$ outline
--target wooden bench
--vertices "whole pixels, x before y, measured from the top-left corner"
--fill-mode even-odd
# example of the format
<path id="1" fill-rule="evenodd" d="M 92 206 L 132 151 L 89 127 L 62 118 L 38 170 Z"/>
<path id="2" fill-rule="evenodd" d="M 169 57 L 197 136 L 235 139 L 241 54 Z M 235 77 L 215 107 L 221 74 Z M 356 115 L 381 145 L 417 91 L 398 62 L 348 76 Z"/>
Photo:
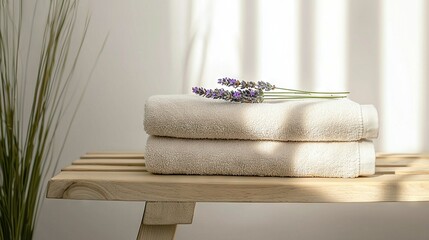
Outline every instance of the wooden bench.
<path id="1" fill-rule="evenodd" d="M 429 201 L 429 155 L 389 154 L 377 154 L 376 172 L 374 176 L 351 179 L 325 178 L 290 178 L 268 177 L 212 176 L 168 175 L 155 175 L 146 171 L 143 153 L 90 153 L 83 156 L 64 169 L 49 181 L 47 193 L 48 198 L 66 199 L 138 201 L 147 201 L 137 239 L 173 239 L 177 224 L 192 224 L 195 202 L 285 202 L 304 203 L 369 202 Z"/>

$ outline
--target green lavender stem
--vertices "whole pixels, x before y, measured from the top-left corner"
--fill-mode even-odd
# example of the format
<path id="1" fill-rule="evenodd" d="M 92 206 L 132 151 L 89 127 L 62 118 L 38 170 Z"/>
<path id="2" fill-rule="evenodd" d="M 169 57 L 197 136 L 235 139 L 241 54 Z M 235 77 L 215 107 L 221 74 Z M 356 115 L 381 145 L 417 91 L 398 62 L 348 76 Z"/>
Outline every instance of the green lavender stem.
<path id="1" fill-rule="evenodd" d="M 280 99 L 329 99 L 346 98 L 349 93 L 345 91 L 341 92 L 325 92 L 307 91 L 285 88 L 280 88 L 268 82 L 261 81 L 255 82 L 242 81 L 232 78 L 225 77 L 225 78 L 218 79 L 218 83 L 222 85 L 235 88 L 235 90 L 219 89 L 208 89 L 200 87 L 193 87 L 192 90 L 197 95 L 213 99 L 221 99 L 232 102 L 251 103 L 260 103 L 265 100 Z"/>
<path id="2" fill-rule="evenodd" d="M 348 95 L 344 94 L 310 94 L 293 92 L 289 93 L 290 92 L 265 92 L 264 91 L 263 96 L 285 96 L 304 97 L 310 97 L 308 96 L 317 97 L 342 97 L 342 96 L 346 97 Z"/>
<path id="3" fill-rule="evenodd" d="M 264 91 L 264 95 L 275 94 L 281 94 L 279 95 L 288 94 L 297 95 L 301 94 L 302 95 L 346 95 L 349 93 L 343 92 L 315 92 L 309 93 L 305 92 L 281 91 Z"/>
<path id="4" fill-rule="evenodd" d="M 341 98 L 345 98 L 348 96 L 320 96 L 306 95 L 296 96 L 278 95 L 264 95 L 264 99 L 296 99 L 313 98 L 318 99 L 323 98 L 332 99 Z"/>
<path id="5" fill-rule="evenodd" d="M 311 94 L 348 94 L 351 92 L 323 92 L 309 91 L 305 91 L 301 90 L 293 89 L 284 88 L 276 87 L 276 89 L 284 90 L 294 92 L 306 93 Z"/>

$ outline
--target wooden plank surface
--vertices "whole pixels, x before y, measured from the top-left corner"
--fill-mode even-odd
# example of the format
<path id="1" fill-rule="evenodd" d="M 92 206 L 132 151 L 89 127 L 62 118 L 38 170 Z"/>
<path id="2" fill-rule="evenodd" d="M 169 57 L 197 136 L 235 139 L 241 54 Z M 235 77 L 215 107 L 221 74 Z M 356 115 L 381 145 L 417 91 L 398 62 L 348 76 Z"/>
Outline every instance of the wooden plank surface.
<path id="1" fill-rule="evenodd" d="M 142 159 L 122 159 L 118 158 L 120 159 L 79 159 L 72 162 L 72 165 L 108 165 L 125 166 L 123 165 L 130 166 L 144 166 L 146 162 Z"/>
<path id="2" fill-rule="evenodd" d="M 72 165 L 65 168 L 49 182 L 47 197 L 52 198 L 139 201 L 168 201 L 199 202 L 372 202 L 395 201 L 429 201 L 429 155 L 403 154 L 391 154 L 385 153 L 377 155 L 376 168 L 377 173 L 373 176 L 350 179 L 328 178 L 296 178 L 262 177 L 220 176 L 160 175 L 155 175 L 146 171 L 143 154 L 139 153 L 92 153 L 84 155 L 80 160 L 74 161 Z"/>
<path id="3" fill-rule="evenodd" d="M 105 158 L 110 159 L 140 159 L 144 158 L 143 153 L 124 153 L 106 152 L 107 153 L 101 152 L 91 152 L 81 156 L 81 159 L 101 159 Z"/>

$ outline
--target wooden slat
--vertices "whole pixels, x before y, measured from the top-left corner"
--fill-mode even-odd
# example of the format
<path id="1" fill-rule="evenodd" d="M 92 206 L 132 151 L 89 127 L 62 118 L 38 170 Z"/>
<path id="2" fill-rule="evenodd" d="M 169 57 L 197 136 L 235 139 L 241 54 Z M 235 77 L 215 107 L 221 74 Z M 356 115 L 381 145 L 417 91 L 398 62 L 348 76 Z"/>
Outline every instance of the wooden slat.
<path id="1" fill-rule="evenodd" d="M 127 165 L 121 166 L 99 165 L 71 165 L 62 169 L 62 171 L 112 171 L 121 172 L 126 171 L 130 172 L 131 171 L 135 172 L 146 171 L 146 167 L 142 166 L 125 166 Z"/>
<path id="2" fill-rule="evenodd" d="M 376 161 L 376 165 L 396 165 L 401 166 L 399 165 L 406 166 L 429 166 L 429 160 L 427 159 L 408 159 L 398 158 L 392 159 L 388 158 L 390 159 L 377 159 Z"/>
<path id="3" fill-rule="evenodd" d="M 422 156 L 402 154 L 379 154 L 376 163 L 376 172 L 374 176 L 351 179 L 327 178 L 287 178 L 265 177 L 213 176 L 161 175 L 156 175 L 146 172 L 142 153 L 92 153 L 85 155 L 83 159 L 77 160 L 50 181 L 47 196 L 51 198 L 148 201 L 181 201 L 196 202 L 200 201 L 227 202 L 369 202 L 392 201 L 429 201 L 429 159 Z"/>
<path id="4" fill-rule="evenodd" d="M 82 156 L 81 155 L 81 159 L 94 159 L 103 158 L 110 159 L 108 158 L 119 159 L 142 159 L 144 158 L 143 153 L 117 153 L 111 152 L 113 153 L 88 153 Z"/>
<path id="5" fill-rule="evenodd" d="M 425 174 L 429 174 L 429 168 L 413 167 L 377 167 L 376 170 L 376 172 L 381 173 L 392 174 L 414 174 L 418 175 Z"/>
<path id="6" fill-rule="evenodd" d="M 144 166 L 145 164 L 145 160 L 143 159 L 79 159 L 72 162 L 73 165 L 105 165 L 124 166 Z"/>
<path id="7" fill-rule="evenodd" d="M 352 179 L 318 178 L 292 178 L 258 177 L 210 176 L 155 175 L 141 172 L 89 172 L 63 171 L 50 181 L 47 196 L 52 198 L 113 200 L 138 201 L 180 201 L 203 202 L 371 202 L 394 201 L 429 201 L 429 175 L 404 175 L 380 174 L 369 177 L 364 177 Z"/>
<path id="8" fill-rule="evenodd" d="M 376 156 L 378 158 L 414 158 L 425 159 L 429 159 L 429 153 L 377 153 Z"/>

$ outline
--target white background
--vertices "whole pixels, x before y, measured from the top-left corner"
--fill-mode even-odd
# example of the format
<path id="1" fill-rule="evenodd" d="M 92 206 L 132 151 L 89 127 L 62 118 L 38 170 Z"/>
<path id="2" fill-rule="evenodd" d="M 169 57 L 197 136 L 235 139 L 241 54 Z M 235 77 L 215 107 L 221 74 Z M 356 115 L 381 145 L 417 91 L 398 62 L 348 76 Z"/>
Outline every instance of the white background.
<path id="1" fill-rule="evenodd" d="M 81 7 L 82 13 L 91 12 L 92 18 L 86 46 L 75 78 L 79 91 L 83 90 L 85 80 L 104 37 L 109 34 L 106 46 L 92 78 L 68 139 L 59 168 L 66 166 L 87 151 L 143 151 L 147 136 L 143 129 L 143 110 L 145 101 L 150 95 L 188 93 L 194 84 L 210 86 L 219 77 L 229 76 L 249 80 L 265 79 L 286 87 L 319 90 L 351 90 L 351 100 L 364 104 L 374 104 L 380 112 L 380 137 L 376 142 L 377 151 L 392 152 L 429 152 L 428 70 L 429 50 L 429 3 L 423 0 L 402 0 L 386 1 L 374 0 L 352 1 L 330 0 L 312 1 L 308 0 L 274 1 L 152 1 L 144 0 L 112 1 L 82 1 Z M 318 204 L 253 204 L 197 203 L 193 225 L 178 226 L 177 239 L 362 239 L 429 239 L 429 205 L 425 203 Z M 144 202 L 114 202 L 55 200 L 45 199 L 36 230 L 36 239 L 135 239 L 144 207 Z"/>

